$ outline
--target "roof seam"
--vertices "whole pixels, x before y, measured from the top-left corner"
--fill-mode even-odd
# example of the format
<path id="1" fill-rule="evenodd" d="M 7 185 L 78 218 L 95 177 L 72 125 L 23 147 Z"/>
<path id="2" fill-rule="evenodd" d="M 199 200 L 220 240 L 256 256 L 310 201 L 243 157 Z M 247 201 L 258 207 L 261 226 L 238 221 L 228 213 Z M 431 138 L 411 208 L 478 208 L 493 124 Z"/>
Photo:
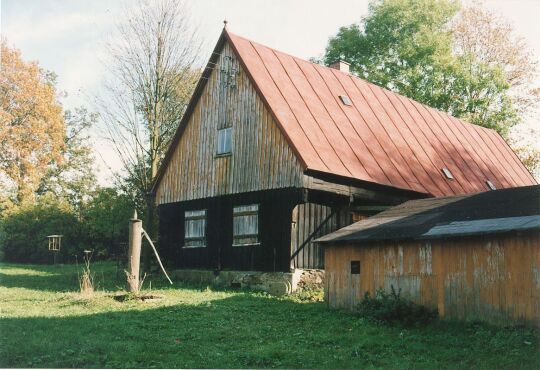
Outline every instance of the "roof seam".
<path id="1" fill-rule="evenodd" d="M 276 88 L 279 92 L 281 96 L 286 103 L 295 119 L 309 142 L 313 148 L 315 152 L 320 159 L 322 164 L 330 171 L 329 167 L 324 161 L 319 152 L 316 150 L 314 145 L 309 136 L 305 131 L 297 117 L 286 98 L 284 97 L 283 93 L 279 87 L 276 83 L 275 80 L 268 70 L 266 65 L 260 55 L 258 51 L 251 41 L 247 40 L 253 48 L 253 49 L 258 56 L 268 75 L 273 82 Z"/>
<path id="2" fill-rule="evenodd" d="M 385 89 L 379 88 L 382 93 L 386 99 L 394 109 L 396 113 L 401 119 L 405 125 L 404 130 L 409 131 L 411 137 L 416 143 L 420 149 L 425 155 L 433 166 L 436 167 L 429 156 L 425 151 L 424 147 L 420 144 L 414 135 L 403 116 L 392 101 L 387 95 Z M 407 139 L 404 136 L 404 140 L 413 155 L 416 159 L 421 168 L 427 176 L 429 180 L 436 189 L 442 192 L 442 190 L 432 178 L 428 170 L 428 168 L 424 167 L 423 161 L 418 157 L 417 151 L 413 150 L 413 148 Z M 401 132 L 394 120 L 389 116 L 397 130 Z M 384 106 L 379 98 L 379 101 L 385 110 Z"/>
<path id="3" fill-rule="evenodd" d="M 274 55 L 279 62 L 282 66 L 285 73 L 291 82 L 298 94 L 301 98 L 307 110 L 320 129 L 322 133 L 339 160 L 342 164 L 344 168 L 348 171 L 350 175 L 354 177 L 353 173 L 351 171 L 347 166 L 335 149 L 330 140 L 327 136 L 317 119 L 306 102 L 304 98 L 303 94 L 301 94 L 296 85 L 292 79 L 289 73 L 279 58 L 274 50 L 271 50 Z M 291 57 L 293 61 L 298 67 L 298 68 L 305 78 L 307 82 L 310 86 L 316 96 L 318 97 L 317 92 L 313 88 L 311 84 L 300 67 L 296 61 L 294 57 Z M 321 100 L 319 99 L 320 103 L 324 106 Z M 348 145 L 350 144 L 345 140 Z M 351 150 L 353 149 L 349 146 Z"/>

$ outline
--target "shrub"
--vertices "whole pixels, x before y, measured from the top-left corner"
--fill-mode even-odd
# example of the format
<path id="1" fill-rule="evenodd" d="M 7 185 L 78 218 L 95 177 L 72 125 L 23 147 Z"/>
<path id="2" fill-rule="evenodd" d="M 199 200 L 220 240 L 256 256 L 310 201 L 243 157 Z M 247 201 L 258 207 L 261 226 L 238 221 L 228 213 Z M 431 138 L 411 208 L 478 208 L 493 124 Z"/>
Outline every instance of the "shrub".
<path id="1" fill-rule="evenodd" d="M 393 323 L 401 323 L 406 325 L 419 324 L 426 324 L 438 317 L 438 313 L 437 309 L 432 309 L 405 299 L 401 297 L 401 288 L 397 292 L 391 285 L 391 293 L 386 293 L 383 289 L 378 289 L 372 298 L 368 291 L 357 307 L 357 311 L 361 316 L 373 319 L 380 322 Z"/>
<path id="2" fill-rule="evenodd" d="M 53 255 L 48 249 L 48 235 L 57 234 L 63 235 L 62 244 L 58 261 L 68 262 L 68 257 L 82 250 L 80 224 L 73 210 L 67 202 L 50 194 L 48 194 L 37 198 L 36 202 L 30 202 L 15 206 L 4 214 L 1 222 L 2 234 L 1 243 L 3 247 L 4 259 L 11 262 L 34 263 L 52 263 Z"/>

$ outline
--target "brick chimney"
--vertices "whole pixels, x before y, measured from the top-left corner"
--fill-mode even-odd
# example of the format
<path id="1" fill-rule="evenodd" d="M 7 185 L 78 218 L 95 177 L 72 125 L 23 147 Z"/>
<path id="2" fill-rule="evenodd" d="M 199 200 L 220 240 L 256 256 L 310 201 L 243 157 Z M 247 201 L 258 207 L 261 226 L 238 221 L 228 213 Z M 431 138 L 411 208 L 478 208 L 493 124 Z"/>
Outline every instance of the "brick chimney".
<path id="1" fill-rule="evenodd" d="M 350 64 L 344 61 L 340 60 L 338 61 L 333 63 L 328 66 L 331 68 L 336 69 L 343 72 L 348 73 L 349 73 L 349 68 Z"/>

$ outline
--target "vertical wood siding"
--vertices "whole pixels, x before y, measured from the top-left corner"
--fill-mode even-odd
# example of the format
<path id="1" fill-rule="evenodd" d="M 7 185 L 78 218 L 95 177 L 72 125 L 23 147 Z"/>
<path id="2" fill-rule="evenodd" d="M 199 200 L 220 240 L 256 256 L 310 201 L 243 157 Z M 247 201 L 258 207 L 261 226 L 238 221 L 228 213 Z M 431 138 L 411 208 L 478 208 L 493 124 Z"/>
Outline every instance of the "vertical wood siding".
<path id="1" fill-rule="evenodd" d="M 291 240 L 291 254 L 294 253 L 332 212 L 332 208 L 321 204 L 310 203 L 298 204 L 293 210 L 292 215 Z M 351 215 L 349 209 L 342 208 L 337 211 L 293 260 L 294 267 L 299 268 L 324 269 L 324 250 L 322 245 L 312 242 L 317 238 L 342 228 L 351 224 Z"/>
<path id="2" fill-rule="evenodd" d="M 326 300 L 330 306 L 353 309 L 367 292 L 374 293 L 379 287 L 389 291 L 391 286 L 402 291 L 402 295 L 418 303 L 438 308 L 440 316 L 471 320 L 476 319 L 501 323 L 522 321 L 540 324 L 540 236 L 537 231 L 525 234 L 475 237 L 417 242 L 373 244 L 360 247 L 352 245 L 326 247 L 325 260 L 326 273 L 325 290 Z M 350 261 L 360 261 L 362 272 L 358 275 L 350 273 Z"/>
<path id="3" fill-rule="evenodd" d="M 250 82 L 229 45 L 225 43 L 215 67 L 177 145 L 156 192 L 156 203 L 162 204 L 251 191 L 292 187 L 301 187 L 303 170 L 279 129 Z M 217 156 L 217 129 L 232 126 L 232 155 Z"/>

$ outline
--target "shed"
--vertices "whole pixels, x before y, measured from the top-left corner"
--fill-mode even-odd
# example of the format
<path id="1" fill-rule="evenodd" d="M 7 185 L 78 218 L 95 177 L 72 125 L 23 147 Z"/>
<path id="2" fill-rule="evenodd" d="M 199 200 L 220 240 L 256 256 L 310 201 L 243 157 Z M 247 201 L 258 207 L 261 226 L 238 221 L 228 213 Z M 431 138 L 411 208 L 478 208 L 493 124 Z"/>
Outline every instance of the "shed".
<path id="1" fill-rule="evenodd" d="M 409 201 L 318 239 L 325 247 L 326 274 L 325 291 L 326 302 L 332 307 L 353 309 L 368 291 L 371 295 L 379 288 L 388 291 L 393 287 L 405 297 L 421 304 L 437 308 L 441 316 L 470 320 L 480 319 L 493 322 L 527 322 L 540 323 L 540 186 L 536 185 L 473 194 Z"/>

